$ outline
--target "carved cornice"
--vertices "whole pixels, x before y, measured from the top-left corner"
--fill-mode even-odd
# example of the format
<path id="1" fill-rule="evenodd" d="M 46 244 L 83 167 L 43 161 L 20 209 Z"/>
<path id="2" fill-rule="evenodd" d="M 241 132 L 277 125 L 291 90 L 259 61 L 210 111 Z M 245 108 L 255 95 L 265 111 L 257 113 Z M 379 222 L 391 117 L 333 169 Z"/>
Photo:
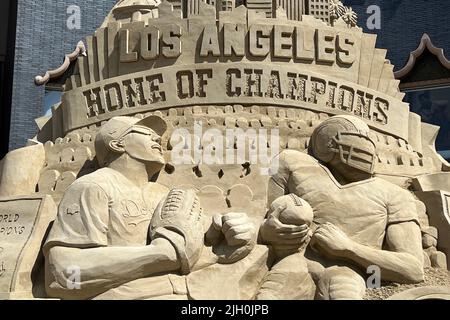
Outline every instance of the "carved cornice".
<path id="1" fill-rule="evenodd" d="M 121 12 L 145 10 L 148 10 L 156 8 L 161 2 L 158 0 L 154 1 L 144 0 L 135 1 L 137 0 L 125 0 L 123 1 L 118 3 L 112 10 L 113 13 Z"/>
<path id="2" fill-rule="evenodd" d="M 35 77 L 35 84 L 39 86 L 44 85 L 49 81 L 62 75 L 66 72 L 72 62 L 77 59 L 81 55 L 86 56 L 86 48 L 83 42 L 79 41 L 74 51 L 66 56 L 62 65 L 56 69 L 47 71 L 43 77 L 39 75 Z"/>
<path id="3" fill-rule="evenodd" d="M 408 62 L 406 64 L 402 69 L 395 72 L 394 73 L 396 79 L 402 79 L 412 71 L 419 57 L 424 53 L 425 49 L 428 49 L 432 54 L 436 56 L 442 65 L 446 68 L 450 70 L 450 61 L 445 57 L 444 50 L 435 46 L 432 42 L 428 34 L 424 33 L 422 37 L 419 45 L 417 49 L 410 53 Z"/>

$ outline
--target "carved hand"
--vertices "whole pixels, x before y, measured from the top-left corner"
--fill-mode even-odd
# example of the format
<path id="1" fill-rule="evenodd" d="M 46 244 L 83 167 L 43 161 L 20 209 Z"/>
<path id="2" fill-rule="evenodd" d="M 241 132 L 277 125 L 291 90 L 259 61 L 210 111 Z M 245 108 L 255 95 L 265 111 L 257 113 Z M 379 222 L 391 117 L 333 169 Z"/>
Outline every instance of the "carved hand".
<path id="1" fill-rule="evenodd" d="M 319 226 L 314 233 L 311 240 L 311 245 L 315 250 L 320 252 L 328 256 L 335 257 L 345 257 L 346 253 L 350 251 L 353 246 L 353 241 L 340 229 L 332 223 L 326 223 Z"/>
<path id="2" fill-rule="evenodd" d="M 242 246 L 247 244 L 255 239 L 255 234 L 256 230 L 253 224 L 245 213 L 237 213 L 233 212 L 222 215 L 217 215 L 213 217 L 213 225 L 216 230 L 221 230 L 229 246 Z"/>
<path id="3" fill-rule="evenodd" d="M 274 211 L 264 222 L 261 226 L 260 231 L 260 236 L 262 241 L 268 244 L 275 245 L 280 245 L 287 249 L 292 248 L 297 248 L 301 246 L 310 239 L 309 228 L 307 224 L 299 226 L 284 224 L 279 221 L 279 215 L 287 206 L 281 206 Z"/>
<path id="4" fill-rule="evenodd" d="M 243 258 L 249 254 L 256 244 L 256 230 L 254 225 L 245 213 L 230 212 L 224 215 L 220 214 L 214 216 L 212 224 L 206 235 L 206 242 L 214 246 L 214 252 L 219 258 L 219 263 L 233 263 Z"/>

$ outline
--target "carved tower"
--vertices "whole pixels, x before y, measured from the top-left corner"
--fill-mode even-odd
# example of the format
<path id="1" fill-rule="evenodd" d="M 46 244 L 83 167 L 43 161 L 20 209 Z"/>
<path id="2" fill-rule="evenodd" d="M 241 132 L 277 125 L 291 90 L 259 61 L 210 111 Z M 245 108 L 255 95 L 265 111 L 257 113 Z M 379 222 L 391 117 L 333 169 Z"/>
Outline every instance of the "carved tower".
<path id="1" fill-rule="evenodd" d="M 274 9 L 272 0 L 246 0 L 245 4 L 248 9 L 251 9 L 256 11 L 265 13 L 268 18 L 272 17 Z"/>
<path id="2" fill-rule="evenodd" d="M 307 13 L 312 16 L 325 22 L 330 25 L 330 0 L 308 0 L 307 7 Z"/>
<path id="3" fill-rule="evenodd" d="M 294 20 L 301 21 L 302 15 L 306 14 L 306 9 L 307 1 L 305 0 L 275 0 L 275 10 L 280 7 L 284 9 L 289 20 Z"/>

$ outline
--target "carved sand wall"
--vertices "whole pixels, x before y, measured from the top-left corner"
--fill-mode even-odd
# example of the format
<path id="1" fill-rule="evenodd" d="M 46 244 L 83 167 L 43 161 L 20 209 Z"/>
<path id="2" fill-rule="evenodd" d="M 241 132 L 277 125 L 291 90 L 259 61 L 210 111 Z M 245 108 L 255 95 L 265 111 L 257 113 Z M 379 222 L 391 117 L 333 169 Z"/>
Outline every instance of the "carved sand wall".
<path id="1" fill-rule="evenodd" d="M 158 177 L 158 182 L 169 189 L 185 187 L 196 189 L 206 213 L 245 211 L 256 225 L 260 225 L 266 215 L 269 177 L 266 166 L 251 161 L 248 156 L 228 164 L 222 162 L 226 154 L 236 155 L 241 146 L 235 137 L 223 139 L 223 153 L 215 155 L 222 161 L 211 165 L 203 163 L 199 151 L 206 151 L 212 142 L 204 139 L 204 132 L 214 129 L 225 137 L 230 129 L 245 132 L 263 130 L 269 138 L 273 133 L 278 139 L 269 139 L 258 151 L 272 158 L 285 149 L 309 152 L 311 134 L 322 122 L 336 115 L 351 115 L 365 122 L 370 128 L 369 136 L 376 148 L 375 175 L 417 194 L 418 207 L 426 266 L 441 267 L 446 264 L 444 252 L 449 256 L 448 238 L 437 233 L 448 231 L 448 194 L 441 195 L 441 185 L 425 190 L 420 189 L 418 180 L 429 175 L 440 177 L 450 167 L 433 150 L 437 128 L 423 123 L 418 115 L 410 112 L 393 72 L 393 66 L 386 58 L 386 50 L 375 48 L 376 36 L 365 33 L 351 21 L 351 11 L 346 11 L 333 1 L 310 1 L 307 9 L 302 1 L 276 1 L 280 8 L 270 15 L 252 10 L 244 6 L 226 8 L 217 12 L 218 5 L 209 5 L 201 1 L 189 1 L 187 18 L 182 18 L 182 4 L 176 11 L 170 1 L 133 5 L 123 1 L 116 6 L 95 34 L 86 39 L 86 54 L 68 57 L 77 61 L 74 71 L 65 84 L 61 103 L 53 107 L 53 116 L 48 119 L 41 119 L 41 131 L 35 138 L 44 145 L 45 161 L 32 169 L 39 175 L 30 199 L 46 199 L 48 195 L 57 205 L 70 185 L 79 178 L 96 171 L 99 167 L 96 158 L 94 142 L 100 129 L 113 117 L 129 116 L 141 119 L 154 114 L 165 120 L 168 126 L 161 143 L 166 164 Z M 48 216 L 36 209 L 41 224 L 34 231 L 29 230 L 34 242 L 43 240 L 42 232 L 48 228 Z M 176 154 L 184 151 L 188 153 L 189 163 L 176 164 Z M 256 141 L 249 135 L 243 143 L 247 151 L 255 147 Z M 0 292 L 15 292 L 14 287 L 3 287 L 0 273 Z M 10 184 L 3 178 L 0 182 L 0 190 Z M 8 206 L 10 200 L 1 198 L 0 205 Z M 441 203 L 427 201 L 434 197 L 440 197 Z M 447 216 L 447 223 L 439 222 L 443 215 Z M 4 265 L 0 249 L 0 269 Z M 3 196 L 17 196 L 14 191 Z M 3 171 L 8 170 L 5 158 Z M 57 70 L 62 73 L 68 65 Z"/>

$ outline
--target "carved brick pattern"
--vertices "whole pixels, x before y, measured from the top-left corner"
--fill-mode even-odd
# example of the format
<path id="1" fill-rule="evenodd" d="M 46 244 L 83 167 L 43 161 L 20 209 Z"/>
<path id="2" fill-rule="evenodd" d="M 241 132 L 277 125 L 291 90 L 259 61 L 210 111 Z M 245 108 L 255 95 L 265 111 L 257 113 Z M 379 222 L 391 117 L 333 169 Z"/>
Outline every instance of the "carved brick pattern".
<path id="1" fill-rule="evenodd" d="M 86 174 L 95 170 L 94 151 L 94 140 L 95 134 L 92 129 L 84 128 L 68 134 L 66 137 L 56 139 L 54 143 L 50 141 L 45 143 L 46 161 L 45 166 L 41 173 L 41 177 L 39 182 L 37 191 L 40 193 L 51 194 L 55 196 L 57 200 L 71 183 L 79 176 Z"/>

